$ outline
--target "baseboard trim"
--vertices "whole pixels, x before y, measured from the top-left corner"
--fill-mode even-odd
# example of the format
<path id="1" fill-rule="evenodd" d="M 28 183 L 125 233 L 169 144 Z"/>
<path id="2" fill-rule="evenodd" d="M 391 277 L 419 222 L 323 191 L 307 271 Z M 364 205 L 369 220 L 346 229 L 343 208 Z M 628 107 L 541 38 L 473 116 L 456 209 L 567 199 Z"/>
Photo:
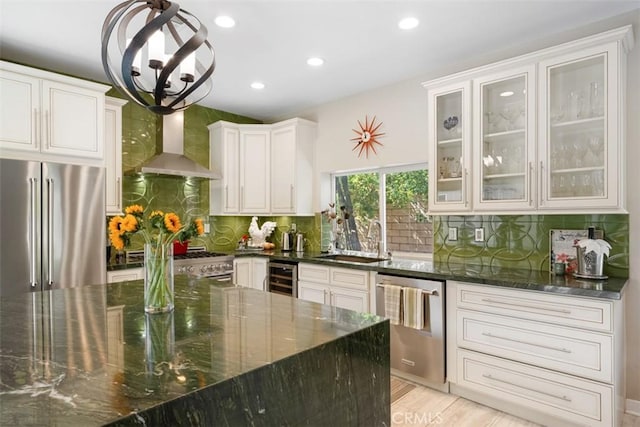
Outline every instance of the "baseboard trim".
<path id="1" fill-rule="evenodd" d="M 636 400 L 628 399 L 626 399 L 625 412 L 626 413 L 636 416 L 640 416 L 640 401 Z"/>

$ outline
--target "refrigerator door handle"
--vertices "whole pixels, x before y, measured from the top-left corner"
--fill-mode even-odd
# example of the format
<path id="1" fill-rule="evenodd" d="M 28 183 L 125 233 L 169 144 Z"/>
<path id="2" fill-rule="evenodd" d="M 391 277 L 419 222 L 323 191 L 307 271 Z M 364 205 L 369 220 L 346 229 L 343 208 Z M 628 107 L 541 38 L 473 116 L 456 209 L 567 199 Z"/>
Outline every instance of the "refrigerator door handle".
<path id="1" fill-rule="evenodd" d="M 37 199 L 36 188 L 38 180 L 37 178 L 29 178 L 29 186 L 31 203 L 30 206 L 30 224 L 31 230 L 30 237 L 31 241 L 30 278 L 30 286 L 35 289 L 38 286 L 37 275 L 37 217 L 36 211 L 37 207 Z"/>
<path id="2" fill-rule="evenodd" d="M 53 219 L 53 188 L 54 182 L 52 178 L 47 178 L 48 203 L 47 210 L 47 259 L 47 270 L 48 274 L 47 279 L 47 283 L 50 288 L 53 284 L 53 234 L 54 236 L 53 229 L 54 222 Z"/>

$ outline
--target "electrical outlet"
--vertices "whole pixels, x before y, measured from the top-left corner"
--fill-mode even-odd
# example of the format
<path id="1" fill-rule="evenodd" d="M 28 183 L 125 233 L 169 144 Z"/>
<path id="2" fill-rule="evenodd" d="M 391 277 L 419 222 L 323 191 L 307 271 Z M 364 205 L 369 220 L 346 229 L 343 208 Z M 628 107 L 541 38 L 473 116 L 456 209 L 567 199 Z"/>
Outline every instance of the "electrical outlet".
<path id="1" fill-rule="evenodd" d="M 206 234 L 210 233 L 210 225 L 211 224 L 207 223 L 202 224 L 204 225 L 204 233 Z"/>
<path id="2" fill-rule="evenodd" d="M 458 237 L 458 229 L 455 227 L 450 227 L 449 230 L 448 240 L 451 241 L 457 241 Z"/>
<path id="3" fill-rule="evenodd" d="M 484 229 L 482 228 L 476 228 L 474 234 L 474 241 L 479 242 L 483 242 L 484 240 Z"/>

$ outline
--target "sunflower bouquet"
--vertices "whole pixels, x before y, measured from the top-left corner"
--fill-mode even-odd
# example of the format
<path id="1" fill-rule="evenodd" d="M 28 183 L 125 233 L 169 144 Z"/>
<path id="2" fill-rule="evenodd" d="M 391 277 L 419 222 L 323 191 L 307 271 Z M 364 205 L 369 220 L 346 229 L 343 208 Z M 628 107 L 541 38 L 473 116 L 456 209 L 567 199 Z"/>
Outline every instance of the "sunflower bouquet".
<path id="1" fill-rule="evenodd" d="M 155 210 L 145 217 L 143 207 L 139 205 L 130 205 L 125 210 L 125 216 L 114 216 L 109 223 L 109 238 L 112 244 L 117 250 L 121 250 L 130 244 L 132 236 L 139 233 L 145 240 L 145 286 L 144 290 L 145 304 L 145 311 L 153 313 L 171 311 L 173 307 L 173 273 L 170 255 L 173 242 L 177 240 L 183 242 L 197 235 L 202 235 L 204 231 L 203 220 L 196 219 L 183 226 L 178 215 Z"/>
<path id="2" fill-rule="evenodd" d="M 179 216 L 174 213 L 167 213 L 157 210 L 151 212 L 145 220 L 144 215 L 144 208 L 139 205 L 130 205 L 125 210 L 125 216 L 113 216 L 109 223 L 109 239 L 116 250 L 122 250 L 125 246 L 129 246 L 131 238 L 134 234 L 140 233 L 143 237 L 146 244 L 163 245 L 171 243 L 175 240 L 183 242 L 193 237 L 203 234 L 204 228 L 202 219 L 195 219 L 185 226 L 183 226 Z"/>

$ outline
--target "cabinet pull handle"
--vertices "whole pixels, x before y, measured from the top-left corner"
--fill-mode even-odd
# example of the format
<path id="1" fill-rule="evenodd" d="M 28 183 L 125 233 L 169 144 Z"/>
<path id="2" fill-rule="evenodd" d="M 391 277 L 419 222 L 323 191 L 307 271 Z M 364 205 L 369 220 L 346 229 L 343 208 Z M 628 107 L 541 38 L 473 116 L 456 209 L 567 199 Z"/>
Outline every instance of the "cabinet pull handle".
<path id="1" fill-rule="evenodd" d="M 228 209 L 229 204 L 228 201 L 228 185 L 225 185 L 225 206 L 224 204 L 225 209 Z"/>
<path id="2" fill-rule="evenodd" d="M 37 221 L 36 217 L 37 201 L 38 200 L 36 192 L 38 178 L 29 178 L 29 185 L 31 202 L 30 211 L 30 220 L 31 231 L 30 235 L 31 241 L 31 258 L 30 262 L 31 266 L 30 277 L 30 285 L 33 289 L 38 285 L 37 274 Z"/>
<path id="3" fill-rule="evenodd" d="M 505 302 L 491 299 L 487 298 L 483 298 L 481 301 L 492 304 L 497 304 L 502 305 L 519 307 L 524 308 L 530 308 L 538 310 L 545 311 L 560 313 L 565 314 L 571 314 L 571 311 L 566 309 L 561 309 L 549 308 L 532 305 L 515 303 L 511 302 Z"/>
<path id="4" fill-rule="evenodd" d="M 506 384 L 526 390 L 545 395 L 558 399 L 568 402 L 573 401 L 565 395 L 558 395 L 544 391 L 539 390 L 532 388 L 526 387 L 509 381 L 494 377 L 489 374 L 482 374 L 483 377 L 492 380 Z"/>
<path id="5" fill-rule="evenodd" d="M 544 187 L 544 165 L 543 161 L 540 161 L 540 206 L 544 206 L 544 194 L 546 194 L 546 190 Z"/>
<path id="6" fill-rule="evenodd" d="M 39 110 L 35 108 L 33 112 L 34 116 L 33 118 L 34 122 L 33 127 L 32 126 L 33 132 L 33 137 L 35 148 L 39 148 L 40 138 L 40 129 L 39 114 Z"/>
<path id="7" fill-rule="evenodd" d="M 568 349 L 560 347 L 550 346 L 544 344 L 540 344 L 526 341 L 512 338 L 495 335 L 488 332 L 483 332 L 482 335 L 487 337 L 524 344 L 537 347 L 558 351 L 566 353 L 572 353 L 572 351 Z"/>
<path id="8" fill-rule="evenodd" d="M 118 177 L 116 179 L 116 205 L 118 210 L 121 209 L 121 179 L 122 178 Z"/>
<path id="9" fill-rule="evenodd" d="M 46 150 L 50 149 L 50 135 L 51 131 L 50 126 L 50 119 L 49 112 L 48 109 L 45 113 L 45 122 L 46 128 L 44 133 L 46 138 Z"/>
<path id="10" fill-rule="evenodd" d="M 48 203 L 47 212 L 47 228 L 48 226 L 47 235 L 47 245 L 48 249 L 47 258 L 47 275 L 48 273 L 47 282 L 48 286 L 53 286 L 53 274 L 54 276 L 53 267 L 53 244 L 54 234 L 53 229 L 54 223 L 53 216 L 54 190 L 53 188 L 54 184 L 54 180 L 51 178 L 47 178 Z"/>
<path id="11" fill-rule="evenodd" d="M 463 189 L 464 195 L 464 204 L 466 208 L 468 205 L 468 179 L 468 170 L 466 167 L 464 170 L 464 181 L 462 191 Z"/>
<path id="12" fill-rule="evenodd" d="M 535 178 L 533 162 L 529 162 L 529 173 L 530 175 L 529 180 L 530 178 L 529 185 L 529 189 L 530 193 L 529 198 L 529 205 L 533 207 L 533 182 Z"/>
<path id="13" fill-rule="evenodd" d="M 241 186 L 240 189 L 240 199 L 239 206 L 241 212 L 243 210 L 244 202 L 244 186 Z"/>
<path id="14" fill-rule="evenodd" d="M 294 202 L 294 185 L 291 185 L 290 188 L 290 197 L 291 195 L 290 202 L 290 207 L 292 211 L 293 211 L 295 203 Z"/>

